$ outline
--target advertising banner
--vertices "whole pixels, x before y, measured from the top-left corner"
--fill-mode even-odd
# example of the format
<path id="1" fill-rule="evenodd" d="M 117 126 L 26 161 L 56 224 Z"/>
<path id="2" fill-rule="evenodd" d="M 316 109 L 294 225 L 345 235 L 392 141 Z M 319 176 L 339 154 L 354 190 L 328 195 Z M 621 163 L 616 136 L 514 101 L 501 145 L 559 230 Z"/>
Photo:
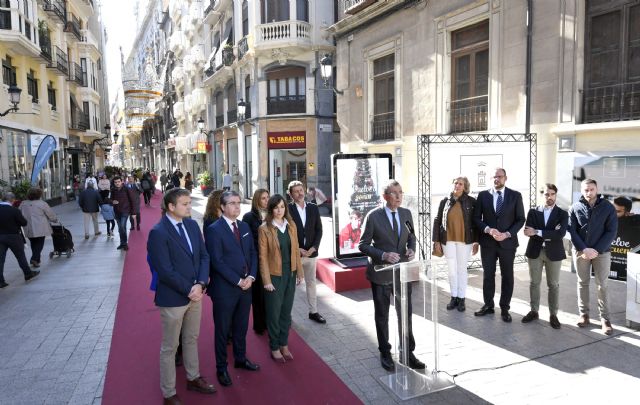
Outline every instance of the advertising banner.
<path id="1" fill-rule="evenodd" d="M 382 203 L 383 190 L 391 176 L 392 159 L 390 154 L 336 154 L 332 156 L 333 165 L 332 188 L 334 197 L 333 212 L 333 219 L 335 240 L 334 251 L 337 259 L 364 256 L 358 249 L 363 221 L 368 212 L 377 207 Z"/>
<path id="2" fill-rule="evenodd" d="M 640 215 L 633 215 L 624 217 L 618 218 L 618 233 L 616 239 L 612 242 L 611 249 L 611 259 L 610 278 L 620 280 L 627 280 L 627 253 L 636 246 L 640 245 Z"/>
<path id="3" fill-rule="evenodd" d="M 31 184 L 36 186 L 38 177 L 41 171 L 44 167 L 51 156 L 56 149 L 57 143 L 55 137 L 50 135 L 46 135 L 41 141 L 37 151 L 35 155 L 31 178 Z"/>

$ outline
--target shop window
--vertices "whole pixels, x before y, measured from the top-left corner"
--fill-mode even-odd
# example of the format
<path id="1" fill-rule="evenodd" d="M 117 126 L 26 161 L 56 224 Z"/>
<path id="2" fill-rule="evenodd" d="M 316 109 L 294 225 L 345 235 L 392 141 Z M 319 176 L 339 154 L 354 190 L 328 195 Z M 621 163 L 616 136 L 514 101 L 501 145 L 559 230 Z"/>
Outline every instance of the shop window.
<path id="1" fill-rule="evenodd" d="M 35 77 L 35 73 L 31 69 L 27 75 L 27 89 L 28 93 L 32 98 L 32 103 L 38 103 L 38 81 Z"/>
<path id="2" fill-rule="evenodd" d="M 286 21 L 290 20 L 289 0 L 261 0 L 261 19 L 263 24 L 274 22 L 282 21 Z"/>
<path id="3" fill-rule="evenodd" d="M 49 102 L 52 111 L 56 111 L 57 107 L 56 98 L 56 91 L 54 87 L 53 89 L 53 82 L 50 81 L 47 87 L 48 102 Z"/>
<path id="4" fill-rule="evenodd" d="M 395 136 L 395 54 L 389 54 L 373 61 L 373 104 L 374 102 L 371 141 L 394 140 Z"/>
<path id="5" fill-rule="evenodd" d="M 267 114 L 306 113 L 306 86 L 305 69 L 301 67 L 285 67 L 275 69 L 267 72 L 268 85 L 267 110 Z"/>
<path id="6" fill-rule="evenodd" d="M 487 20 L 483 22 L 452 32 L 452 49 L 451 58 L 452 74 L 452 90 L 450 109 L 450 132 L 462 132 L 486 130 L 488 126 L 488 88 L 489 44 L 489 24 Z"/>
<path id="7" fill-rule="evenodd" d="M 6 59 L 2 60 L 2 71 L 3 83 L 8 86 L 15 85 L 16 83 L 16 68 L 12 64 L 12 59 L 10 56 L 6 56 Z"/>

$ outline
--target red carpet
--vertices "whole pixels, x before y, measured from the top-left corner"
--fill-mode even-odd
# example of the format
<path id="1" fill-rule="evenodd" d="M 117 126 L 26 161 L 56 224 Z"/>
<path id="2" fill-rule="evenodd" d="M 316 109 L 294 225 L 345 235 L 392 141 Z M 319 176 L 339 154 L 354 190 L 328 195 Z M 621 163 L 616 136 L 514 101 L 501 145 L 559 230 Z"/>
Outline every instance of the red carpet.
<path id="1" fill-rule="evenodd" d="M 177 371 L 177 393 L 186 404 L 209 403 L 247 404 L 352 404 L 361 402 L 339 378 L 292 329 L 289 346 L 296 359 L 285 364 L 276 364 L 269 356 L 268 337 L 257 336 L 250 327 L 247 336 L 247 356 L 262 367 L 258 373 L 233 369 L 233 357 L 229 346 L 230 372 L 234 384 L 229 388 L 220 386 L 215 376 L 214 335 L 211 301 L 207 296 L 204 301 L 199 347 L 200 371 L 203 377 L 216 386 L 217 392 L 211 396 L 186 391 L 184 369 L 180 366 Z M 160 219 L 160 195 L 158 192 L 151 203 L 154 208 L 141 207 L 142 220 L 141 231 L 130 231 L 129 248 L 124 266 L 103 393 L 103 404 L 162 404 L 162 397 L 159 385 L 159 355 L 161 336 L 161 326 L 159 313 L 153 302 L 153 292 L 149 290 L 150 274 L 146 259 L 146 242 L 149 229 Z"/>

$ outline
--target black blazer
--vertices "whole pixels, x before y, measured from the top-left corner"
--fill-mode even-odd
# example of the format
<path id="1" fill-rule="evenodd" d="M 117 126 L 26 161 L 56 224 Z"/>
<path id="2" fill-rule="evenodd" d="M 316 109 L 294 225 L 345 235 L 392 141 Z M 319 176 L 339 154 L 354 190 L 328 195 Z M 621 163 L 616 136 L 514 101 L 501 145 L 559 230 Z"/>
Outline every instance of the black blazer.
<path id="1" fill-rule="evenodd" d="M 9 205 L 4 204 L 0 204 L 0 234 L 17 234 L 21 232 L 21 227 L 27 225 L 27 221 L 19 209 Z"/>
<path id="2" fill-rule="evenodd" d="M 409 261 L 406 252 L 407 248 L 412 249 L 415 253 L 416 243 L 416 237 L 409 232 L 405 224 L 408 220 L 413 228 L 413 222 L 411 212 L 405 208 L 399 207 L 398 211 L 400 222 L 400 239 L 394 237 L 392 226 L 386 213 L 385 207 L 379 207 L 369 212 L 365 218 L 360 241 L 358 246 L 359 250 L 369 257 L 369 261 L 366 273 L 367 279 L 377 284 L 391 284 L 393 281 L 393 276 L 391 271 L 376 272 L 374 268 L 377 265 L 391 265 L 382 260 L 382 256 L 384 252 L 392 252 L 399 253 L 401 257 L 401 262 Z"/>
<path id="3" fill-rule="evenodd" d="M 262 220 L 259 214 L 252 210 L 244 214 L 243 219 L 242 217 L 242 222 L 244 222 L 248 225 L 251 230 L 253 237 L 254 244 L 256 251 L 259 256 L 258 231 L 259 228 L 262 223 Z"/>
<path id="4" fill-rule="evenodd" d="M 289 204 L 289 213 L 294 221 L 298 231 L 298 246 L 306 250 L 315 247 L 316 251 L 311 257 L 317 257 L 322 236 L 322 226 L 321 219 L 317 205 L 306 202 L 306 221 L 304 227 L 296 206 L 295 202 Z"/>
<path id="5" fill-rule="evenodd" d="M 497 217 L 493 204 L 493 195 L 487 190 L 481 191 L 477 198 L 474 213 L 474 220 L 480 236 L 479 239 L 480 246 L 484 248 L 497 248 L 498 246 L 505 249 L 516 249 L 518 246 L 518 241 L 517 234 L 523 226 L 525 222 L 525 218 L 523 202 L 521 194 L 514 190 L 504 187 L 503 207 L 501 215 Z M 501 242 L 497 242 L 493 237 L 483 231 L 487 226 L 496 229 L 501 232 L 509 232 L 512 236 Z"/>
<path id="6" fill-rule="evenodd" d="M 558 261 L 566 258 L 563 239 L 568 227 L 568 212 L 561 209 L 556 205 L 550 215 L 546 225 L 544 223 L 544 214 L 542 210 L 542 206 L 530 209 L 527 215 L 526 225 L 542 232 L 542 237 L 535 235 L 530 237 L 525 254 L 528 258 L 534 259 L 538 257 L 542 249 L 543 241 L 545 246 L 545 252 L 548 258 L 553 261 Z"/>

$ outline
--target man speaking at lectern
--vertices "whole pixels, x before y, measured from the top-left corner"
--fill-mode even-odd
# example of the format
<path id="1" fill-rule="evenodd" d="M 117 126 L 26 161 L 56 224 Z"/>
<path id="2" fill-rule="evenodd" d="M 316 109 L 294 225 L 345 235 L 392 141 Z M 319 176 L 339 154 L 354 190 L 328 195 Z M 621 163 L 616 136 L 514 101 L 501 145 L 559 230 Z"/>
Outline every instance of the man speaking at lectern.
<path id="1" fill-rule="evenodd" d="M 369 212 L 365 219 L 360 241 L 358 246 L 360 251 L 369 257 L 366 275 L 371 284 L 375 313 L 375 323 L 382 367 L 388 371 L 393 371 L 395 367 L 391 354 L 391 346 L 389 342 L 388 319 L 391 293 L 395 299 L 395 305 L 398 321 L 398 331 L 402 330 L 399 292 L 400 288 L 399 278 L 396 278 L 396 292 L 393 291 L 393 271 L 387 271 L 376 272 L 373 266 L 387 266 L 391 264 L 413 260 L 415 255 L 416 238 L 413 232 L 413 223 L 411 213 L 408 209 L 401 208 L 403 194 L 401 185 L 396 180 L 390 180 L 384 190 L 384 198 L 387 206 L 377 208 Z M 411 284 L 407 284 L 408 302 L 408 337 L 409 343 L 408 366 L 413 369 L 424 369 L 426 365 L 414 356 L 415 342 L 412 330 L 412 323 Z M 401 341 L 401 351 L 405 350 Z"/>

